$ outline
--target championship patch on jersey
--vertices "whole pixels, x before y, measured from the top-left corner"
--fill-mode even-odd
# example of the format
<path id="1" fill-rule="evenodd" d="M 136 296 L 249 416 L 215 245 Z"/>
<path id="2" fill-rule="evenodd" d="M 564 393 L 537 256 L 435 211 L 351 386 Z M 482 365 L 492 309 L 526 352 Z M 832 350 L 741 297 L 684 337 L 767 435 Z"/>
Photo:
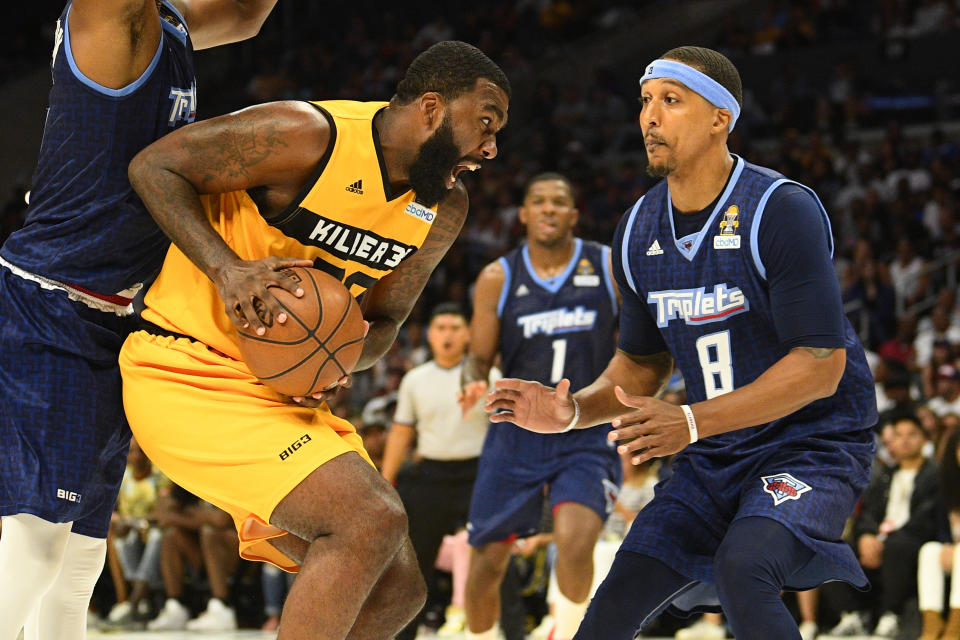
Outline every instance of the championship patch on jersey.
<path id="1" fill-rule="evenodd" d="M 647 303 L 656 305 L 655 315 L 658 327 L 666 327 L 672 319 L 680 319 L 689 325 L 698 325 L 721 321 L 727 318 L 749 310 L 749 302 L 739 287 L 729 287 L 725 282 L 714 286 L 711 292 L 705 286 L 694 289 L 670 290 L 650 292 L 647 297 Z"/>
<path id="2" fill-rule="evenodd" d="M 720 225 L 720 231 L 718 236 L 714 236 L 713 243 L 714 249 L 740 249 L 740 237 L 737 233 L 739 225 L 738 217 L 739 209 L 737 205 L 731 205 L 724 213 Z"/>
<path id="3" fill-rule="evenodd" d="M 799 499 L 800 495 L 812 489 L 810 486 L 798 480 L 788 473 L 773 474 L 775 475 L 763 476 L 761 479 L 764 491 L 771 495 L 774 500 L 774 505 L 778 505 L 788 500 L 795 500 Z"/>

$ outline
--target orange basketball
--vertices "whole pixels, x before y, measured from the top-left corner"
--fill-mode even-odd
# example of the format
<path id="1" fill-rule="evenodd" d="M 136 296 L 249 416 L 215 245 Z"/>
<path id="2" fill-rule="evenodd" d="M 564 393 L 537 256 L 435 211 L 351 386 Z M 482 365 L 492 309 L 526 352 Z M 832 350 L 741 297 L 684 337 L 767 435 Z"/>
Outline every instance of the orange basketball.
<path id="1" fill-rule="evenodd" d="M 304 295 L 298 298 L 284 289 L 274 287 L 270 290 L 288 316 L 286 322 L 281 325 L 263 305 L 258 305 L 257 311 L 266 329 L 264 336 L 256 335 L 251 327 L 239 330 L 239 348 L 245 362 L 255 376 L 278 392 L 290 396 L 307 396 L 324 389 L 351 372 L 361 354 L 364 335 L 363 315 L 355 299 L 337 279 L 317 269 L 295 267 L 282 270 L 284 274 L 301 283 Z"/>

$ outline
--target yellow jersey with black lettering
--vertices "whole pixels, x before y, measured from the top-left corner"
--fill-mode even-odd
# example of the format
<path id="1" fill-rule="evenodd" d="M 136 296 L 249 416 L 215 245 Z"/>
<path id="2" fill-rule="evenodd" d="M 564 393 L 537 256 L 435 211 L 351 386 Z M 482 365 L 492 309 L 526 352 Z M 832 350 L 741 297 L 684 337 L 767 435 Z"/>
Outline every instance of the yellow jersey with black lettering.
<path id="1" fill-rule="evenodd" d="M 373 117 L 388 104 L 383 102 L 326 101 L 311 103 L 330 120 L 331 134 L 328 150 L 317 169 L 290 207 L 266 220 L 245 190 L 201 198 L 210 223 L 242 260 L 254 260 L 272 256 L 313 259 L 315 267 L 339 278 L 356 297 L 415 253 L 424 242 L 437 212 L 416 202 L 413 190 L 392 194 Z M 146 295 L 143 318 L 163 328 L 192 337 L 233 358 L 240 359 L 235 328 L 226 315 L 215 285 L 177 247 L 172 245 L 158 278 Z"/>

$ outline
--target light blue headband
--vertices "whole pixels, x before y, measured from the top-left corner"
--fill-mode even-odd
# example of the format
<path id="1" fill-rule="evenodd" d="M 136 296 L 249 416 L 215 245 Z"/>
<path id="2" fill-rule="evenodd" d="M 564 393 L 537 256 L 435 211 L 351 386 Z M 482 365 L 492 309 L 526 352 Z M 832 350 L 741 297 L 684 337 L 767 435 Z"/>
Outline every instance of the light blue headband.
<path id="1" fill-rule="evenodd" d="M 648 80 L 662 78 L 670 78 L 680 82 L 701 96 L 716 107 L 728 110 L 732 117 L 727 131 L 732 131 L 740 114 L 740 106 L 735 98 L 727 89 L 710 77 L 688 65 L 673 60 L 657 59 L 647 66 L 645 74 L 640 79 L 640 86 Z"/>

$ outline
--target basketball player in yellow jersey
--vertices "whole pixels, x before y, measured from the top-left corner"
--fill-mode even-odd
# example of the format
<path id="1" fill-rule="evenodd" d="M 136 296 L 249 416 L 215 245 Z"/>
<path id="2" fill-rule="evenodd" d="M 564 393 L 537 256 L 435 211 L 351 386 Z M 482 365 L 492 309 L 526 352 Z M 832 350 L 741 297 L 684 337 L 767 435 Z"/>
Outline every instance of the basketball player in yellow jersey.
<path id="1" fill-rule="evenodd" d="M 433 270 L 459 233 L 467 211 L 467 195 L 456 175 L 496 156 L 496 133 L 506 124 L 510 87 L 504 73 L 477 48 L 461 42 L 440 42 L 415 58 L 390 103 L 284 102 L 262 105 L 186 127 L 146 148 L 130 163 L 130 180 L 154 218 L 174 242 L 160 275 L 145 298 L 144 329 L 131 335 L 121 353 L 125 408 L 132 428 L 145 453 L 175 482 L 230 513 L 237 524 L 242 555 L 300 571 L 281 614 L 280 639 L 391 639 L 421 609 L 426 593 L 407 535 L 406 517 L 396 493 L 372 466 L 354 429 L 311 398 L 286 399 L 255 379 L 241 360 L 235 343 L 237 326 L 266 330 L 255 309 L 268 309 L 279 323 L 287 320 L 267 287 L 278 286 L 297 294 L 298 285 L 277 270 L 293 265 L 315 265 L 339 277 L 355 295 L 365 291 L 361 305 L 369 328 L 358 369 L 369 367 L 386 352 Z"/>

